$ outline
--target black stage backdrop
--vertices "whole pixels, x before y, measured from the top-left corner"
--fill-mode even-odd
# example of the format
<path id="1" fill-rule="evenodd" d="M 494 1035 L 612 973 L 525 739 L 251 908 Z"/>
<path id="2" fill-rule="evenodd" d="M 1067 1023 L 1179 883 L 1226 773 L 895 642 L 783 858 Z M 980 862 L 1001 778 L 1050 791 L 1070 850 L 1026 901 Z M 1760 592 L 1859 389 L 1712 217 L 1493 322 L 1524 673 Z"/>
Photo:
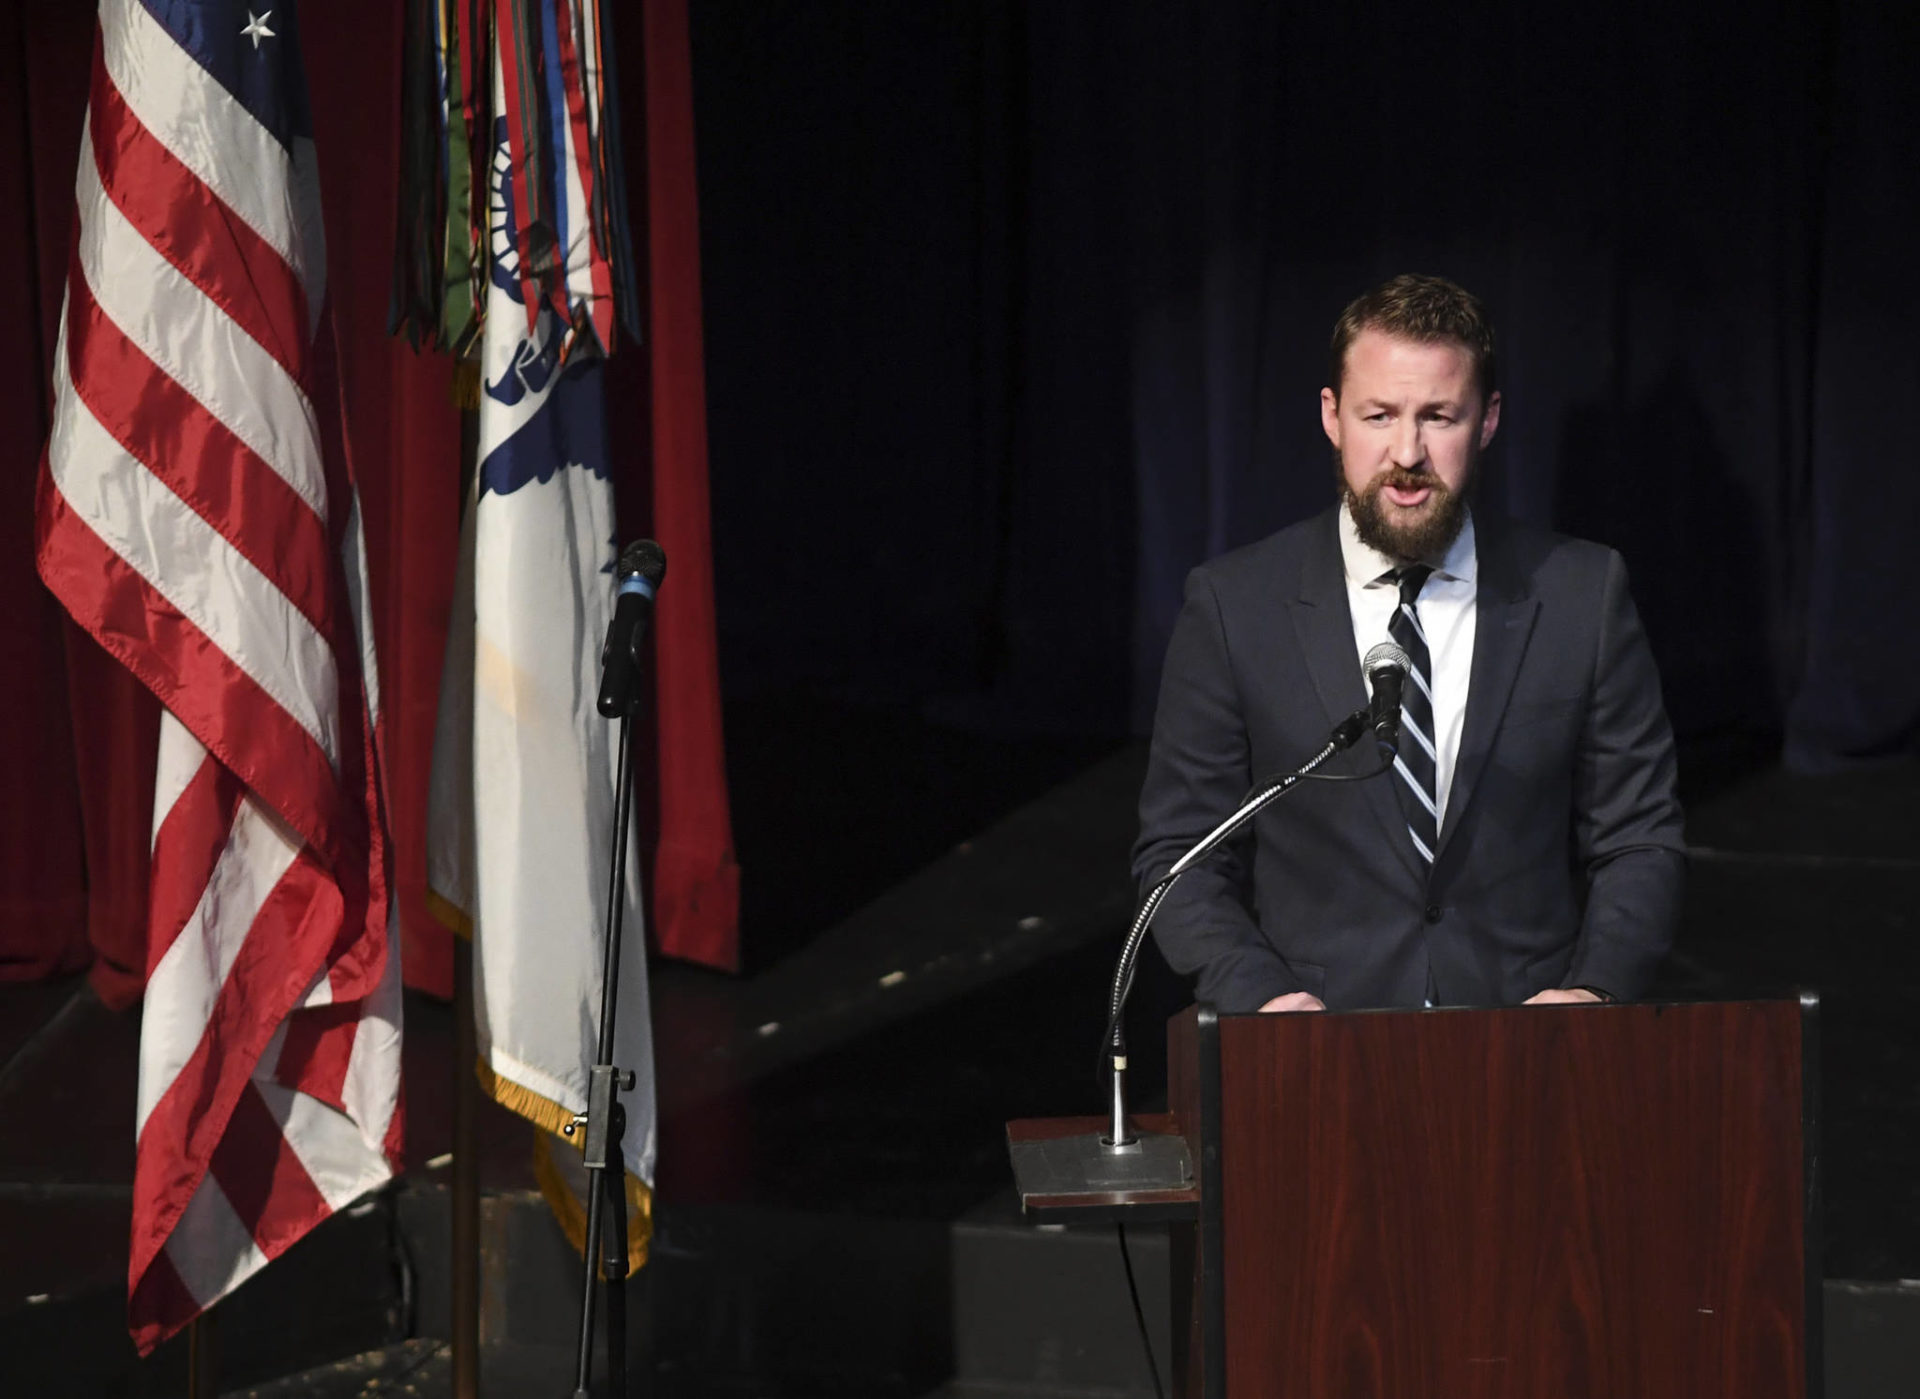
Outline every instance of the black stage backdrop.
<path id="1" fill-rule="evenodd" d="M 1814 770 L 1913 748 L 1920 703 L 1911 618 L 1920 615 L 1920 347 L 1912 253 L 1920 237 L 1920 42 L 1898 6 L 1627 3 L 1562 13 L 1530 5 L 1016 3 L 903 5 L 838 0 L 715 0 L 693 7 L 722 655 L 730 694 L 803 684 L 997 726 L 1120 731 L 1145 721 L 1185 570 L 1330 502 L 1333 470 L 1316 418 L 1329 327 L 1347 298 L 1397 270 L 1440 271 L 1482 294 L 1501 331 L 1505 414 L 1483 488 L 1490 504 L 1621 549 L 1659 657 L 1676 726 L 1687 736 L 1784 734 L 1790 761 Z"/>

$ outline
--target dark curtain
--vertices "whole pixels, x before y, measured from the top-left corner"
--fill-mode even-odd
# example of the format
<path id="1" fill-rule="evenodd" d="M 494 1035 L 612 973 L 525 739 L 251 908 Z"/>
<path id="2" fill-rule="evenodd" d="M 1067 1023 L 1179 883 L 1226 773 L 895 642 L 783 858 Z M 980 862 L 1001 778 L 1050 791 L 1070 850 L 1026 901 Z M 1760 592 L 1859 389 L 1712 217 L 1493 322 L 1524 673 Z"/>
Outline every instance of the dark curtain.
<path id="1" fill-rule="evenodd" d="M 1505 417 L 1482 483 L 1486 505 L 1615 545 L 1626 556 L 1682 734 L 1780 742 L 1800 767 L 1820 768 L 1911 749 L 1920 715 L 1920 666 L 1895 644 L 1920 588 L 1901 555 L 1917 502 L 1912 443 L 1891 422 L 1919 395 L 1905 265 L 1916 196 L 1913 21 L 1878 7 L 1792 3 L 1589 7 L 1210 4 L 891 6 L 712 2 L 696 13 L 694 58 L 702 133 L 723 654 L 735 692 L 803 683 L 864 697 L 906 698 L 987 723 L 1093 728 L 1144 723 L 1186 569 L 1332 502 L 1332 468 L 1316 415 L 1330 327 L 1350 296 L 1402 269 L 1450 274 L 1487 300 L 1501 332 Z"/>
<path id="2" fill-rule="evenodd" d="M 1920 706 L 1910 620 L 1920 608 L 1920 574 L 1911 551 L 1920 527 L 1920 440 L 1905 425 L 1920 397 L 1920 284 L 1913 275 L 1915 230 L 1920 228 L 1920 89 L 1912 79 L 1920 60 L 1920 35 L 1910 10 L 1862 5 L 1849 7 L 1837 38 L 1830 113 L 1831 157 L 1825 169 L 1815 235 L 1819 249 L 1813 388 L 1804 664 L 1788 717 L 1788 757 L 1798 767 L 1819 770 L 1856 757 L 1913 747 Z"/>
<path id="3" fill-rule="evenodd" d="M 723 674 L 732 696 L 807 687 L 866 702 L 921 702 L 944 720 L 997 726 L 1125 728 L 1135 545 L 1128 395 L 1129 320 L 1124 229 L 1130 197 L 1122 73 L 1089 57 L 1102 29 L 1092 9 L 1015 4 L 877 6 L 854 0 L 777 4 L 719 0 L 693 7 L 693 59 L 701 164 L 715 544 Z"/>
<path id="4" fill-rule="evenodd" d="M 1485 298 L 1500 327 L 1505 416 L 1482 482 L 1485 505 L 1613 544 L 1626 558 L 1682 734 L 1779 743 L 1806 769 L 1910 749 L 1920 714 L 1920 665 L 1890 643 L 1920 594 L 1902 553 L 1920 495 L 1907 434 L 1890 423 L 1920 392 L 1906 265 L 1919 195 L 1913 21 L 1894 8 L 1816 4 L 1638 4 L 1548 12 L 1517 4 L 1103 4 L 916 6 L 714 0 L 694 16 L 707 211 L 707 280 L 724 656 L 735 693 L 799 683 L 995 724 L 1093 728 L 1146 723 L 1187 568 L 1332 503 L 1332 466 L 1316 413 L 1333 319 L 1356 292 L 1399 270 L 1449 274 Z"/>
<path id="5" fill-rule="evenodd" d="M 1500 329 L 1504 417 L 1483 484 L 1484 504 L 1616 546 L 1626 556 L 1681 732 L 1778 731 L 1806 672 L 1807 591 L 1827 548 L 1816 525 L 1820 486 L 1848 469 L 1822 440 L 1814 372 L 1830 336 L 1890 335 L 1890 324 L 1822 318 L 1836 19 L 1810 7 L 1628 6 L 1572 10 L 1543 19 L 1521 6 L 1215 5 L 1140 9 L 1134 59 L 1143 74 L 1136 338 L 1136 447 L 1145 525 L 1136 693 L 1148 698 L 1187 566 L 1320 508 L 1331 499 L 1331 466 L 1313 402 L 1326 375 L 1326 333 L 1347 298 L 1398 270 L 1439 271 L 1478 291 Z M 1835 753 L 1876 750 L 1898 733 L 1832 734 Z M 1908 672 L 1908 725 L 1920 678 Z"/>

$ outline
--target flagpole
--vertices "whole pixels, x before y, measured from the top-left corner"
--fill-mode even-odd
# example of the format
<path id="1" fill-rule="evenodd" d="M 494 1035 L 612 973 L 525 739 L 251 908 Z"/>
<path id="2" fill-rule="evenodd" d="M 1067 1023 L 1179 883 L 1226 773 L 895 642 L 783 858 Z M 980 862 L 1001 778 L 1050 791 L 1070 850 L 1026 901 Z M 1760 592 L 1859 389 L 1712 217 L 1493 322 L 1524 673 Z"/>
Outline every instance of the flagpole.
<path id="1" fill-rule="evenodd" d="M 218 1362 L 217 1349 L 218 1315 L 216 1308 L 210 1307 L 194 1317 L 187 1328 L 188 1350 L 188 1399 L 218 1399 Z"/>
<path id="2" fill-rule="evenodd" d="M 453 1155 L 451 1197 L 451 1301 L 452 1399 L 479 1399 L 480 1337 L 479 1197 L 477 1131 L 479 1088 L 476 1069 L 478 1055 L 473 983 L 473 947 L 470 937 L 454 937 Z M 477 370 L 464 360 L 456 366 L 456 395 L 460 400 L 462 501 L 475 468 L 478 446 L 478 409 L 473 397 L 461 392 L 471 372 L 477 379 Z"/>
<path id="3" fill-rule="evenodd" d="M 451 1202 L 451 1346 L 453 1399 L 478 1399 L 479 1353 L 479 1201 L 475 1121 L 478 1091 L 475 1070 L 477 1046 L 472 988 L 472 945 L 466 938 L 455 938 L 455 1022 L 453 1068 L 453 1148 Z"/>

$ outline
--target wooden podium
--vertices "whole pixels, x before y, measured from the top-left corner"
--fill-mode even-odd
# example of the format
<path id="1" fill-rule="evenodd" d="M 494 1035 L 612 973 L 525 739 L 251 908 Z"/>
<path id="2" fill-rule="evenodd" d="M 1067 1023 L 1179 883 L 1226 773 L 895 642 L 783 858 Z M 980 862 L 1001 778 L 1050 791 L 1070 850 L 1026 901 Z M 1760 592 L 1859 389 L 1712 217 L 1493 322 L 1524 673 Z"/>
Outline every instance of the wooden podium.
<path id="1" fill-rule="evenodd" d="M 1225 1016 L 1191 1007 L 1169 1023 L 1169 1114 L 1136 1119 L 1144 1149 L 1126 1162 L 1100 1146 L 1101 1117 L 1011 1122 L 1007 1129 L 1024 1206 L 1037 1221 L 1172 1219 L 1176 1390 L 1194 1399 L 1323 1399 L 1804 1399 L 1821 1394 L 1817 1000 Z"/>

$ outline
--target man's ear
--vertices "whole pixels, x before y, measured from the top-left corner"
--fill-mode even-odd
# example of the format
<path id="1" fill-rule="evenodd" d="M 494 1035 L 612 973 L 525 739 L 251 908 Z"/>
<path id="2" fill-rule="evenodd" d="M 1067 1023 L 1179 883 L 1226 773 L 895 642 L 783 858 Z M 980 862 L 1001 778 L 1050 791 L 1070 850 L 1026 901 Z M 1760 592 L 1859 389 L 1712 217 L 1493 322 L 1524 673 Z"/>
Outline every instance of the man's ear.
<path id="1" fill-rule="evenodd" d="M 1321 390 L 1321 414 L 1323 430 L 1329 441 L 1337 450 L 1340 446 L 1340 426 L 1338 412 L 1338 394 L 1332 387 L 1326 387 Z"/>
<path id="2" fill-rule="evenodd" d="M 1495 435 L 1499 423 L 1501 403 L 1500 394 L 1496 391 L 1489 398 L 1482 419 L 1479 436 L 1479 447 L 1483 450 L 1488 446 Z"/>

